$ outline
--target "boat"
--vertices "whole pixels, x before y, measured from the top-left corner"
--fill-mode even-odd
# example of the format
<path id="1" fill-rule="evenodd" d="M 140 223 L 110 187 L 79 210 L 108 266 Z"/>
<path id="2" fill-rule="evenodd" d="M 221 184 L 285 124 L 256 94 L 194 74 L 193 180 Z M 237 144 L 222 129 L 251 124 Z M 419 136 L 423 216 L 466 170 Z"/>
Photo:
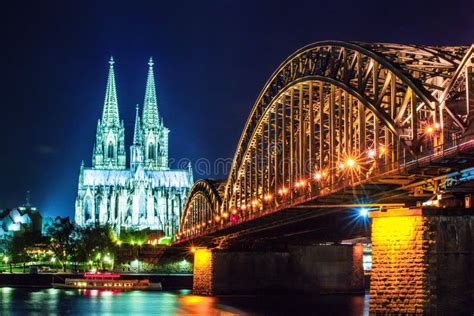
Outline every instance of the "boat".
<path id="1" fill-rule="evenodd" d="M 137 280 L 139 279 L 121 279 L 121 274 L 107 273 L 85 273 L 83 278 L 65 278 L 64 283 L 58 283 L 53 280 L 52 284 L 53 288 L 68 289 L 88 289 L 111 290 L 162 290 L 161 283 L 152 283 L 147 279 Z"/>

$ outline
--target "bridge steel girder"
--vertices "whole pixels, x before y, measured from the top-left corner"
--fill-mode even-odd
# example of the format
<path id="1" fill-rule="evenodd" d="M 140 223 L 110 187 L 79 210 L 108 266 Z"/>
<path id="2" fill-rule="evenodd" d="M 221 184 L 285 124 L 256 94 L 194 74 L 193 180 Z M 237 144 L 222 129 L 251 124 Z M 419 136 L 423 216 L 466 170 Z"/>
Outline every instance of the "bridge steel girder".
<path id="1" fill-rule="evenodd" d="M 376 43 L 325 41 L 309 45 L 296 52 L 284 61 L 268 80 L 258 98 L 246 123 L 235 153 L 230 174 L 218 193 L 198 181 L 191 191 L 187 201 L 181 224 L 180 238 L 204 233 L 212 226 L 216 227 L 229 220 L 241 222 L 267 209 L 279 208 L 298 199 L 327 194 L 398 170 L 422 157 L 442 155 L 447 148 L 452 148 L 466 133 L 469 121 L 469 96 L 466 101 L 468 105 L 460 110 L 459 106 L 451 107 L 448 101 L 456 98 L 464 82 L 471 82 L 471 74 L 473 47 L 437 47 Z M 207 196 L 208 205 L 200 208 L 192 206 L 203 196 Z M 196 221 L 191 214 L 196 211 L 205 213 Z M 207 222 L 200 222 L 202 216 Z"/>

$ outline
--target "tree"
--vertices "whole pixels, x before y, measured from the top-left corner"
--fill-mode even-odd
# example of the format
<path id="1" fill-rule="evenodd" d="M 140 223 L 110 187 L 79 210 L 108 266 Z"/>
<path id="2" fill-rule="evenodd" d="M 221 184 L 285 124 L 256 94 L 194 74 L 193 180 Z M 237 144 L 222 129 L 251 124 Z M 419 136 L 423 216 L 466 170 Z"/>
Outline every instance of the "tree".
<path id="1" fill-rule="evenodd" d="M 77 264 L 80 262 L 86 262 L 88 259 L 87 247 L 84 241 L 84 229 L 78 226 L 74 226 L 76 227 L 71 235 L 71 243 L 70 258 L 74 265 L 74 269 L 77 270 Z"/>
<path id="2" fill-rule="evenodd" d="M 12 269 L 11 252 L 10 254 L 11 249 L 12 237 L 7 235 L 4 235 L 0 240 L 0 253 L 1 257 L 0 260 L 1 260 L 5 263 L 9 262 L 10 264 L 10 273 L 12 273 Z"/>
<path id="3" fill-rule="evenodd" d="M 102 226 L 98 225 L 96 226 L 88 227 L 84 228 L 82 234 L 83 238 L 82 242 L 83 242 L 88 259 L 98 262 L 98 266 L 101 270 L 104 268 L 102 260 L 105 254 L 110 253 L 114 253 L 115 249 L 115 245 L 113 241 L 113 231 L 109 225 Z"/>
<path id="4" fill-rule="evenodd" d="M 74 248 L 75 244 L 74 241 L 76 230 L 73 224 L 69 222 L 69 220 L 64 221 L 58 220 L 48 227 L 47 234 L 50 238 L 49 248 L 51 249 L 55 256 L 62 266 L 64 273 L 66 270 L 66 265 L 68 257 L 74 252 Z"/>
<path id="5" fill-rule="evenodd" d="M 8 251 L 9 255 L 11 258 L 11 263 L 23 263 L 23 273 L 27 272 L 26 271 L 26 262 L 32 259 L 28 252 L 28 248 L 33 247 L 38 240 L 38 236 L 29 232 L 25 232 L 21 233 L 15 233 L 11 241 Z M 12 267 L 10 264 L 10 270 L 12 273 Z"/>

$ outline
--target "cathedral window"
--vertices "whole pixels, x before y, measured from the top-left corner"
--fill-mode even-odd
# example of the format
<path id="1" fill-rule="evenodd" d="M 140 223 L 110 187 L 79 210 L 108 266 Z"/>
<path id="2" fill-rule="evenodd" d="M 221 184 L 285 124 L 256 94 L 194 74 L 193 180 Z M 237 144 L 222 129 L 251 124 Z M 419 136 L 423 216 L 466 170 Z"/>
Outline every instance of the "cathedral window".
<path id="1" fill-rule="evenodd" d="M 112 159 L 114 156 L 114 147 L 112 142 L 110 142 L 108 146 L 108 153 L 107 157 L 110 159 Z"/>
<path id="2" fill-rule="evenodd" d="M 148 157 L 150 160 L 154 160 L 155 158 L 155 147 L 153 143 L 152 143 L 150 144 L 149 145 L 148 153 Z"/>

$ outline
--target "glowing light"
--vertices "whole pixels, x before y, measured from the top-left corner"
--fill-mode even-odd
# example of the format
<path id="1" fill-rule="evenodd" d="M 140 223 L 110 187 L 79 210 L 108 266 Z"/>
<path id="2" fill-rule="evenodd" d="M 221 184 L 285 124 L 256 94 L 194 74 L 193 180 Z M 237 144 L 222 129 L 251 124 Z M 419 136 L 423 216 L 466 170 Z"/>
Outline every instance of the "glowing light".
<path id="1" fill-rule="evenodd" d="M 306 185 L 306 181 L 304 180 L 299 180 L 301 181 L 297 181 L 295 184 L 295 188 L 300 188 L 305 186 Z"/>
<path id="2" fill-rule="evenodd" d="M 344 169 L 345 167 L 344 163 L 340 163 L 339 166 L 340 169 Z"/>
<path id="3" fill-rule="evenodd" d="M 229 214 L 227 212 L 223 212 L 222 215 L 223 218 L 228 218 Z"/>
<path id="4" fill-rule="evenodd" d="M 316 179 L 314 180 L 320 181 L 322 178 L 322 173 L 321 172 L 317 172 L 314 177 Z"/>
<path id="5" fill-rule="evenodd" d="M 372 159 L 375 158 L 376 154 L 376 150 L 374 149 L 370 149 L 368 152 L 368 157 Z"/>
<path id="6" fill-rule="evenodd" d="M 282 187 L 278 192 L 279 195 L 284 195 L 288 193 L 288 189 L 286 187 Z"/>
<path id="7" fill-rule="evenodd" d="M 370 211 L 366 208 L 361 208 L 359 211 L 359 216 L 363 217 L 367 217 L 369 212 Z"/>
<path id="8" fill-rule="evenodd" d="M 353 158 L 348 158 L 346 161 L 346 165 L 350 168 L 354 168 L 352 167 L 356 166 L 356 162 Z"/>
<path id="9" fill-rule="evenodd" d="M 246 206 L 244 203 L 241 207 L 242 210 L 246 210 Z"/>
<path id="10" fill-rule="evenodd" d="M 49 260 L 54 263 L 56 260 L 56 259 L 57 258 L 53 257 Z"/>
<path id="11" fill-rule="evenodd" d="M 237 212 L 237 209 L 233 208 L 235 209 L 232 209 L 231 213 L 234 214 L 238 213 Z"/>
<path id="12" fill-rule="evenodd" d="M 169 245 L 171 242 L 171 237 L 167 236 L 164 236 L 158 239 L 158 244 L 163 245 Z"/>
<path id="13" fill-rule="evenodd" d="M 120 274 L 106 273 L 85 273 L 84 276 L 84 278 L 91 279 L 105 278 L 109 278 L 113 279 L 116 278 L 120 278 L 121 275 Z"/>
<path id="14" fill-rule="evenodd" d="M 441 125 L 439 123 L 435 123 L 434 125 L 435 129 L 440 129 Z"/>
<path id="15" fill-rule="evenodd" d="M 3 261 L 6 263 L 4 264 L 8 263 L 9 259 L 9 257 L 5 256 L 4 255 Z"/>
<path id="16" fill-rule="evenodd" d="M 104 256 L 103 261 L 104 259 L 104 262 L 108 263 L 112 262 L 112 261 L 109 255 L 105 255 L 107 256 Z"/>
<path id="17" fill-rule="evenodd" d="M 434 133 L 435 129 L 433 126 L 429 125 L 425 128 L 425 133 L 428 135 L 432 135 Z"/>
<path id="18" fill-rule="evenodd" d="M 190 250 L 193 254 L 194 253 L 196 252 L 196 248 L 195 247 L 191 247 Z"/>
<path id="19" fill-rule="evenodd" d="M 251 203 L 253 207 L 254 206 L 255 207 L 258 203 L 259 202 L 255 199 L 253 199 Z"/>
<path id="20" fill-rule="evenodd" d="M 218 215 L 216 215 L 215 218 L 216 221 L 219 221 L 220 220 L 220 216 Z"/>
<path id="21" fill-rule="evenodd" d="M 264 200 L 267 201 L 271 201 L 273 198 L 272 194 L 267 194 L 264 196 Z"/>

